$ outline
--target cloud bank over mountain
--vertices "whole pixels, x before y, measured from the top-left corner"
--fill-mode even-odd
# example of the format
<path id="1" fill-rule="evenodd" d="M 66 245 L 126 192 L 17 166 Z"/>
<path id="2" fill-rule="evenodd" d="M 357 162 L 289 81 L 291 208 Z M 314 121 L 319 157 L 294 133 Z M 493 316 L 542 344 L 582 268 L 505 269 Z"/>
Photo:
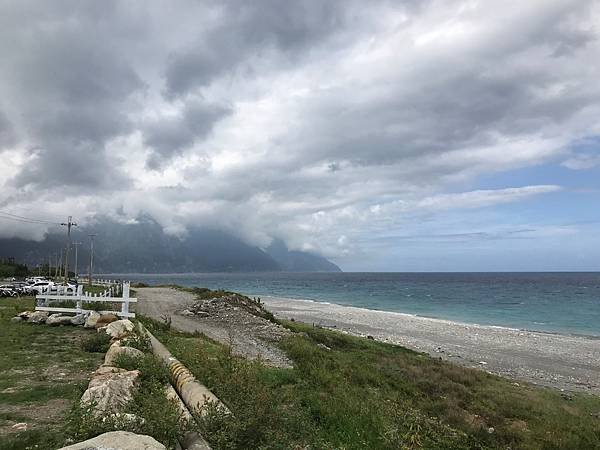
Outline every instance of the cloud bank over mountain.
<path id="1" fill-rule="evenodd" d="M 171 235 L 184 238 L 193 225 L 223 230 L 264 249 L 279 238 L 291 249 L 318 252 L 340 263 L 381 257 L 365 267 L 380 268 L 394 259 L 380 245 L 381 240 L 400 235 L 388 248 L 403 246 L 407 236 L 483 233 L 502 237 L 525 227 L 541 234 L 568 226 L 561 217 L 522 217 L 520 221 L 502 207 L 538 199 L 556 198 L 576 189 L 598 192 L 599 182 L 576 184 L 572 173 L 597 171 L 600 128 L 600 7 L 597 1 L 557 0 L 462 2 L 322 1 L 241 1 L 99 2 L 71 0 L 53 4 L 28 1 L 2 3 L 0 7 L 0 211 L 49 219 L 73 214 L 82 224 L 104 215 L 125 223 L 148 213 Z M 1 220 L 0 237 L 42 238 L 48 227 Z M 519 171 L 550 165 L 564 171 L 558 175 L 542 170 L 525 174 Z M 477 220 L 466 220 L 474 209 L 486 210 Z M 417 230 L 435 219 L 439 229 Z M 490 217 L 490 210 L 505 211 L 503 218 Z M 515 177 L 493 178 L 507 172 Z"/>

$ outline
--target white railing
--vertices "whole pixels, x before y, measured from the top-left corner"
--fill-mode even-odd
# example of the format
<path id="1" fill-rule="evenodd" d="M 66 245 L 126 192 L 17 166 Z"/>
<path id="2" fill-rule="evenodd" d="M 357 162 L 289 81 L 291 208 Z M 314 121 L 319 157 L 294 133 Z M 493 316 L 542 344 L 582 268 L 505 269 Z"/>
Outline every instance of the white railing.
<path id="1" fill-rule="evenodd" d="M 135 313 L 129 312 L 129 305 L 132 303 L 137 303 L 137 298 L 130 298 L 130 282 L 123 282 L 118 285 L 112 285 L 102 293 L 95 293 L 83 292 L 83 285 L 78 285 L 76 292 L 65 292 L 66 287 L 58 286 L 63 289 L 63 293 L 52 293 L 48 291 L 36 296 L 36 311 L 60 312 L 81 314 L 86 312 L 95 311 L 94 309 L 84 309 L 84 305 L 97 302 L 116 303 L 121 303 L 121 311 L 96 311 L 103 314 L 112 313 L 122 317 L 135 317 Z M 75 308 L 56 307 L 50 306 L 53 302 L 75 301 Z"/>

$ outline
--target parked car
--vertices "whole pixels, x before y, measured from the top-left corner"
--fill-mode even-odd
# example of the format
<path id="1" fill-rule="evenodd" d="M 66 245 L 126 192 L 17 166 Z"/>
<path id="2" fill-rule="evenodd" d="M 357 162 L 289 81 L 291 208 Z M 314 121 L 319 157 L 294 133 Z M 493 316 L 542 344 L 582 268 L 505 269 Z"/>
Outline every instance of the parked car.
<path id="1" fill-rule="evenodd" d="M 15 297 L 19 295 L 17 291 L 14 289 L 12 285 L 0 285 L 0 297 Z"/>
<path id="2" fill-rule="evenodd" d="M 44 281 L 39 281 L 30 286 L 29 291 L 30 294 L 35 295 L 39 295 L 46 292 L 47 290 L 51 290 L 54 283 L 51 281 L 46 280 Z"/>
<path id="3" fill-rule="evenodd" d="M 58 293 L 75 294 L 77 291 L 77 286 L 76 284 L 68 283 L 60 282 L 62 283 L 55 283 L 51 286 L 50 291 L 54 294 Z"/>

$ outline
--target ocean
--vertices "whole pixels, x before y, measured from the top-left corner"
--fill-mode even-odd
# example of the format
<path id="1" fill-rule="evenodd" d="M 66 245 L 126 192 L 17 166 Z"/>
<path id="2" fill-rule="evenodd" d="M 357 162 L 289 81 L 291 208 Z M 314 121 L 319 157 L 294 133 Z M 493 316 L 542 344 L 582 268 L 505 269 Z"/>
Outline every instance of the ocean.
<path id="1" fill-rule="evenodd" d="M 191 287 L 220 288 L 253 296 L 269 296 L 318 301 L 377 310 L 399 312 L 459 322 L 498 326 L 554 333 L 584 335 L 600 337 L 600 273 L 207 273 L 197 274 L 127 274 L 120 277 L 150 284 L 175 284 Z"/>

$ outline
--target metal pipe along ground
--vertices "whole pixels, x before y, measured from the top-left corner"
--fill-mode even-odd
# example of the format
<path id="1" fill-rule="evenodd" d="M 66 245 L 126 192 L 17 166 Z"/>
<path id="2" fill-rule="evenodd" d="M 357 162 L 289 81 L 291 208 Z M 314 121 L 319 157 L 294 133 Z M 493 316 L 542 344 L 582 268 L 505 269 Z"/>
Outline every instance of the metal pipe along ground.
<path id="1" fill-rule="evenodd" d="M 192 373 L 178 360 L 170 353 L 168 349 L 149 332 L 142 324 L 138 322 L 141 330 L 147 334 L 154 354 L 165 363 L 171 375 L 174 387 L 188 409 L 197 415 L 204 416 L 207 412 L 206 406 L 210 403 L 217 407 L 223 414 L 231 414 L 230 410 L 224 405 L 222 401 L 205 386 L 196 380 Z"/>

